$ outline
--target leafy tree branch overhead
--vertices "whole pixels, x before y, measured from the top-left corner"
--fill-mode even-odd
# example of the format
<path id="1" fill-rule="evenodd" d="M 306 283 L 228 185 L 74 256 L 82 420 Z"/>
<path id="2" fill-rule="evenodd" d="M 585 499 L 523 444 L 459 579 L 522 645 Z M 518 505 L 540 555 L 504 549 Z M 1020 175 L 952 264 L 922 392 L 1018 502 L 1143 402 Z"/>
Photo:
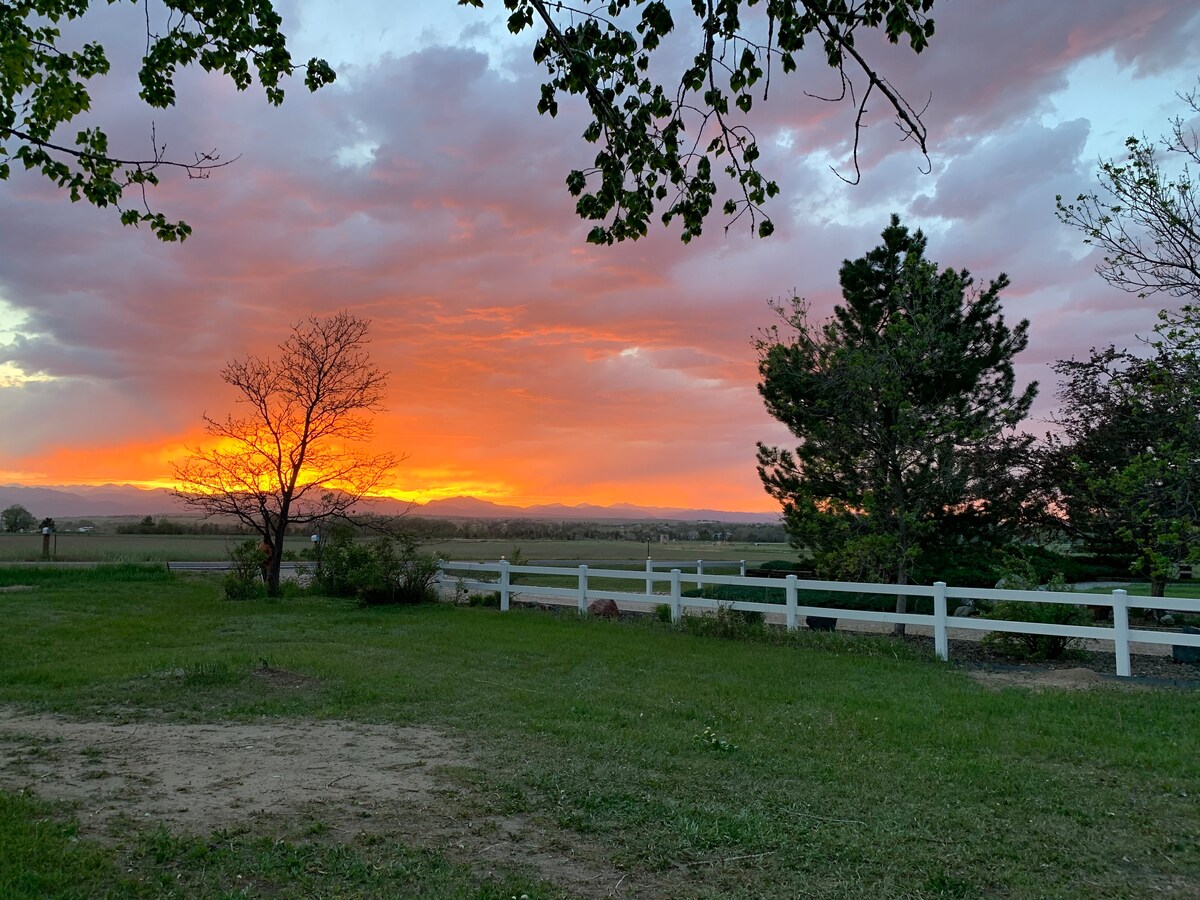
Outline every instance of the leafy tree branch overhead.
<path id="1" fill-rule="evenodd" d="M 556 115 L 561 94 L 584 96 L 592 119 L 582 136 L 599 147 L 591 166 L 571 171 L 566 180 L 580 218 L 596 223 L 588 235 L 589 242 L 607 244 L 645 235 L 655 212 L 666 225 L 679 218 L 685 243 L 701 232 L 718 192 L 713 166 L 723 166 L 736 191 L 721 207 L 730 224 L 746 217 L 758 235 L 766 237 L 775 229 L 763 206 L 779 186 L 759 170 L 760 146 L 746 118 L 759 98 L 767 101 L 772 75 L 793 73 L 805 45 L 818 44 L 829 66 L 840 75 L 840 100 L 848 98 L 858 107 L 854 130 L 852 181 L 858 181 L 858 141 L 870 97 L 880 94 L 892 109 L 904 137 L 926 152 L 926 130 L 920 115 L 855 46 L 860 30 L 881 29 L 892 43 L 906 41 L 917 54 L 926 47 L 935 25 L 928 15 L 935 0 L 765 0 L 692 0 L 687 16 L 694 18 L 695 53 L 689 65 L 666 81 L 658 81 L 651 62 L 677 25 L 670 5 L 662 0 L 581 0 L 574 4 L 541 0 L 504 0 L 510 31 L 542 30 L 533 52 L 534 61 L 545 66 L 548 77 L 542 88 L 538 112 Z M 483 8 L 485 0 L 459 0 L 459 4 Z"/>
<path id="2" fill-rule="evenodd" d="M 1179 115 L 1170 121 L 1170 132 L 1157 141 L 1131 135 L 1126 141 L 1126 158 L 1101 160 L 1097 174 L 1098 190 L 1078 195 L 1072 203 L 1057 197 L 1058 219 L 1083 233 L 1085 242 L 1099 249 L 1103 260 L 1095 267 L 1098 274 L 1111 285 L 1144 298 L 1161 292 L 1193 304 L 1200 302 L 1200 189 L 1195 180 L 1200 174 L 1200 139 L 1191 123 Z M 1193 116 L 1200 113 L 1200 84 L 1196 89 L 1179 97 Z"/>
<path id="3" fill-rule="evenodd" d="M 579 95 L 586 101 L 590 119 L 582 137 L 599 148 L 590 164 L 571 170 L 565 179 L 580 218 L 593 224 L 587 240 L 605 245 L 646 235 L 655 216 L 667 225 L 679 219 L 684 243 L 700 233 L 718 202 L 728 226 L 743 220 L 761 237 L 775 228 L 764 206 L 780 189 L 759 167 L 761 153 L 749 113 L 768 98 L 772 78 L 796 72 L 798 57 L 807 47 L 838 74 L 841 89 L 829 101 L 849 100 L 856 108 L 850 181 L 858 181 L 858 140 L 871 99 L 881 97 L 894 114 L 903 138 L 925 153 L 927 133 L 920 114 L 866 57 L 855 37 L 873 29 L 919 53 L 933 36 L 932 0 L 692 0 L 690 7 L 657 0 L 579 0 L 574 6 L 543 0 L 503 0 L 511 32 L 538 31 L 532 59 L 546 70 L 537 111 L 555 116 L 562 95 Z M 146 223 L 162 241 L 184 240 L 192 229 L 152 207 L 147 191 L 171 167 L 195 179 L 230 163 L 213 151 L 196 152 L 191 159 L 170 158 L 152 131 L 150 152 L 140 158 L 113 153 L 106 129 L 88 126 L 69 137 L 71 123 L 91 108 L 91 81 L 110 73 L 110 59 L 102 43 L 91 41 L 73 47 L 58 25 L 85 15 L 92 0 L 30 0 L 0 8 L 0 181 L 9 178 L 13 162 L 41 173 L 75 200 L 117 209 L 123 224 Z M 303 69 L 305 85 L 313 91 L 335 80 L 334 72 L 323 59 L 295 66 L 287 48 L 280 16 L 269 0 L 221 3 L 192 0 L 147 0 L 146 47 L 140 70 L 140 99 L 154 109 L 176 104 L 175 74 L 189 64 L 225 75 L 242 91 L 257 78 L 272 105 L 284 100 L 283 78 Z M 694 32 L 694 54 L 675 72 L 661 51 L 683 15 Z M 460 5 L 484 8 L 484 0 L 459 0 Z"/>
<path id="4" fill-rule="evenodd" d="M 91 0 L 30 0 L 0 7 L 0 180 L 9 179 L 13 162 L 38 171 L 67 193 L 73 203 L 82 199 L 98 207 L 115 207 L 123 224 L 146 223 L 161 241 L 184 240 L 192 231 L 184 221 L 172 221 L 149 205 L 146 186 L 157 185 L 161 169 L 176 168 L 193 178 L 204 178 L 212 170 L 229 164 L 213 151 L 195 153 L 192 161 L 167 158 L 153 131 L 149 155 L 139 158 L 111 154 L 108 133 L 100 127 L 83 128 L 70 139 L 62 132 L 91 106 L 90 81 L 109 73 L 111 63 L 104 47 L 94 40 L 72 48 L 63 41 L 61 25 L 84 16 Z M 175 75 L 180 66 L 198 65 L 206 71 L 224 73 L 240 91 L 249 88 L 256 74 L 270 103 L 277 105 L 284 100 L 283 78 L 303 68 L 306 87 L 313 91 L 334 80 L 334 72 L 324 60 L 313 58 L 303 67 L 293 64 L 280 28 L 282 20 L 269 1 L 205 2 L 201 0 L 160 0 L 166 21 L 156 23 L 150 0 L 146 0 L 146 48 L 139 74 L 139 98 L 152 108 L 165 109 L 176 104 Z"/>

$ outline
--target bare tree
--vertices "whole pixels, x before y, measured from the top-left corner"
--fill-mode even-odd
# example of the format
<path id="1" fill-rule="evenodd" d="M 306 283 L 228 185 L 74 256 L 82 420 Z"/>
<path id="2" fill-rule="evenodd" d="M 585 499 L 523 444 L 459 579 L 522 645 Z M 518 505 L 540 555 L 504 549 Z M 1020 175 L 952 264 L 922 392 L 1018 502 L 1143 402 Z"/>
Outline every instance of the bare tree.
<path id="1" fill-rule="evenodd" d="M 174 467 L 179 484 L 175 492 L 187 505 L 208 515 L 233 516 L 260 534 L 264 547 L 264 575 L 269 593 L 278 593 L 284 538 L 289 526 L 343 516 L 378 487 L 400 459 L 393 452 L 374 453 L 368 444 L 374 433 L 370 413 L 381 409 L 388 375 L 372 363 L 367 349 L 369 322 L 344 310 L 326 318 L 309 317 L 293 326 L 291 335 L 279 347 L 279 358 L 244 357 L 228 364 L 220 376 L 237 390 L 244 415 L 228 415 L 223 421 L 204 415 L 206 431 L 213 439 L 207 447 L 195 447 L 190 458 Z"/>

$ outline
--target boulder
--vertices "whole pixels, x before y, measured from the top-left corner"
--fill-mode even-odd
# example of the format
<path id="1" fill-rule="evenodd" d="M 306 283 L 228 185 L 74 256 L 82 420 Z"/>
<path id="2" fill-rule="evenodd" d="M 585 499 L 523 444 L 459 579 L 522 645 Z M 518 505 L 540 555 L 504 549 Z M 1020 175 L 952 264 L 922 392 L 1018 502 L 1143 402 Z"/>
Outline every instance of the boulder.
<path id="1" fill-rule="evenodd" d="M 588 606 L 587 609 L 589 615 L 601 618 L 618 619 L 620 615 L 620 611 L 615 601 L 608 599 L 600 599 L 592 601 Z"/>
<path id="2" fill-rule="evenodd" d="M 978 613 L 972 604 L 966 604 L 956 608 L 953 614 L 954 617 L 969 617 L 974 616 Z"/>

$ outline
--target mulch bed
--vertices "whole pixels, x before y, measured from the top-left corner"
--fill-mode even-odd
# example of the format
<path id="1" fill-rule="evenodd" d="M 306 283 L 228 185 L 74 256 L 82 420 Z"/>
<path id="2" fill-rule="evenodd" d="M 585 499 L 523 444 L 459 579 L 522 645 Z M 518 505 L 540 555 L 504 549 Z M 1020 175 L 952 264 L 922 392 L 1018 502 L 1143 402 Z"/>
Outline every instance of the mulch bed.
<path id="1" fill-rule="evenodd" d="M 1115 655 L 1110 652 L 1084 650 L 1070 651 L 1061 659 L 1016 664 L 1012 659 L 994 651 L 976 641 L 950 640 L 949 645 L 949 660 L 958 668 L 969 670 L 1000 671 L 1042 671 L 1086 668 L 1101 674 L 1116 677 Z M 1134 678 L 1181 687 L 1200 688 L 1200 666 L 1175 662 L 1170 656 L 1136 654 L 1131 654 L 1131 673 Z M 933 638 L 926 636 L 907 636 L 902 640 L 933 652 Z"/>

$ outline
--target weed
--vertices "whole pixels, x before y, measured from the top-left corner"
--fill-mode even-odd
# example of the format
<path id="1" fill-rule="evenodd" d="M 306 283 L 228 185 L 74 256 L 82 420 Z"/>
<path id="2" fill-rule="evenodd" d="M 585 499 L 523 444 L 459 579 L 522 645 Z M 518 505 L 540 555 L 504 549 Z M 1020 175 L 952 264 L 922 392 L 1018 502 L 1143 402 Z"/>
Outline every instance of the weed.
<path id="1" fill-rule="evenodd" d="M 721 737 L 710 727 L 706 726 L 701 733 L 696 735 L 695 739 L 701 743 L 706 749 L 724 753 L 729 753 L 738 750 L 738 746 Z"/>

